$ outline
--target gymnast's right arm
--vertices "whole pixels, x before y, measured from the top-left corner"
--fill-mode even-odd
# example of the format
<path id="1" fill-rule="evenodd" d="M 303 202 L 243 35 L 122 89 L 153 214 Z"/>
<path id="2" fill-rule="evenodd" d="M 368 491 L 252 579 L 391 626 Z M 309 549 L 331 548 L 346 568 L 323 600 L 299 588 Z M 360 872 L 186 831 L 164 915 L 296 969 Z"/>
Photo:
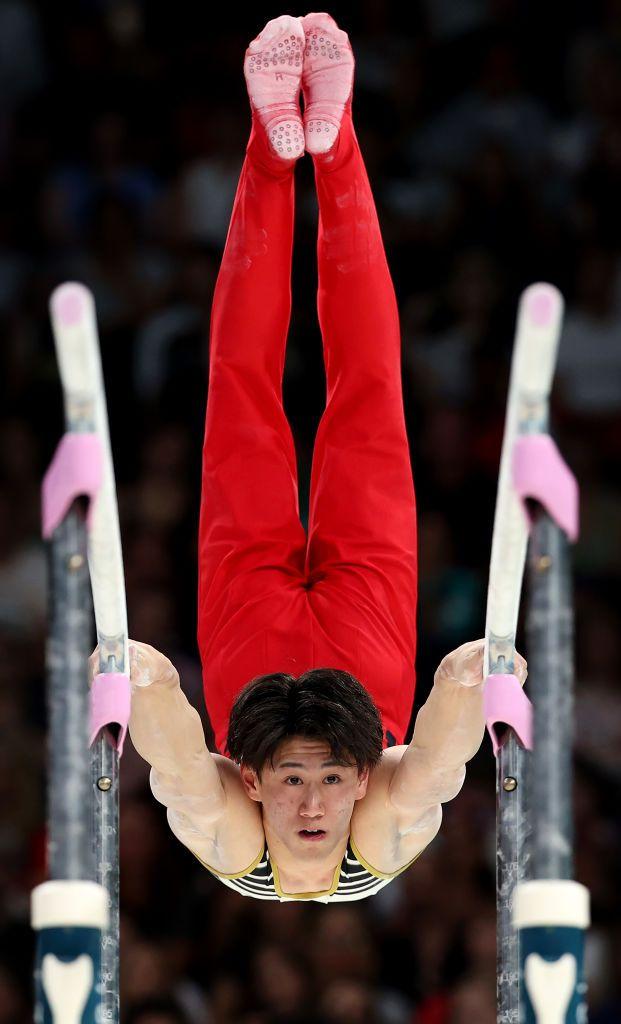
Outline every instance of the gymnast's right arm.
<path id="1" fill-rule="evenodd" d="M 170 661 L 152 646 L 130 641 L 131 713 L 128 729 L 135 749 L 151 765 L 150 782 L 154 797 L 167 807 L 167 816 L 171 829 L 182 842 L 194 850 L 204 842 L 213 842 L 218 823 L 225 814 L 227 802 L 225 791 L 216 761 L 207 748 L 199 713 L 191 706 L 181 688 L 178 673 Z M 91 659 L 91 670 L 95 671 L 96 651 Z"/>

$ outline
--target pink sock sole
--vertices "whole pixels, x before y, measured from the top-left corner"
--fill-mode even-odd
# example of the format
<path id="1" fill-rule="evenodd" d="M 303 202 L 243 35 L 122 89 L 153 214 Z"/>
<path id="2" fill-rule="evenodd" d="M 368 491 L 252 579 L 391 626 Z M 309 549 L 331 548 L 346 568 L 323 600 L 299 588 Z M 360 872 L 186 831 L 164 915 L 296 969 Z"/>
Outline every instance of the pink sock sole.
<path id="1" fill-rule="evenodd" d="M 249 45 L 244 62 L 244 72 L 251 104 L 266 132 L 273 151 L 285 160 L 297 159 L 304 151 L 304 136 L 298 100 L 300 91 L 303 62 L 304 35 L 298 18 L 283 16 L 269 22 L 257 38 Z"/>
<path id="2" fill-rule="evenodd" d="M 312 154 L 323 154 L 328 152 L 336 141 L 345 106 L 351 96 L 353 83 L 354 61 L 352 50 L 347 36 L 327 13 L 308 14 L 301 19 L 305 36 L 303 84 L 305 106 L 304 115 L 305 142 L 307 151 Z"/>

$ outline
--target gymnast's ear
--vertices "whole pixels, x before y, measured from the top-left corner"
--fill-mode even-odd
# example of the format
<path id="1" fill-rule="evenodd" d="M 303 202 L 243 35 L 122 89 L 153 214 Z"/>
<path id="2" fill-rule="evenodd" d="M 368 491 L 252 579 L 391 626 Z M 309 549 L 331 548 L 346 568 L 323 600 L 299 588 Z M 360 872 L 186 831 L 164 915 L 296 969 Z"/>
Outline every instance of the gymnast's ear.
<path id="1" fill-rule="evenodd" d="M 252 768 L 242 763 L 240 766 L 240 777 L 247 795 L 251 799 L 257 802 L 261 802 L 261 786 L 260 779 L 256 771 Z"/>
<path id="2" fill-rule="evenodd" d="M 366 768 L 358 772 L 358 782 L 355 797 L 356 801 L 363 798 L 366 794 L 367 790 L 370 772 L 370 768 Z"/>

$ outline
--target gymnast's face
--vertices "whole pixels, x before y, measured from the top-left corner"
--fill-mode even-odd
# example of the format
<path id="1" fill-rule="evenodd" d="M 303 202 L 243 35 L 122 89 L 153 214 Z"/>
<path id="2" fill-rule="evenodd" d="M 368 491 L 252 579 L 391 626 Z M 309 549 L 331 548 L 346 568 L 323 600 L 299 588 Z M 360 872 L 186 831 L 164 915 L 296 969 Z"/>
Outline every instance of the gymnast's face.
<path id="1" fill-rule="evenodd" d="M 324 862 L 349 833 L 351 817 L 356 801 L 365 796 L 368 782 L 368 770 L 359 774 L 356 764 L 345 766 L 334 761 L 328 744 L 320 740 L 293 737 L 283 742 L 275 752 L 273 769 L 268 762 L 262 770 L 260 778 L 250 769 L 242 769 L 242 775 L 249 797 L 262 804 L 263 821 L 267 839 L 274 837 L 298 858 L 306 862 Z"/>

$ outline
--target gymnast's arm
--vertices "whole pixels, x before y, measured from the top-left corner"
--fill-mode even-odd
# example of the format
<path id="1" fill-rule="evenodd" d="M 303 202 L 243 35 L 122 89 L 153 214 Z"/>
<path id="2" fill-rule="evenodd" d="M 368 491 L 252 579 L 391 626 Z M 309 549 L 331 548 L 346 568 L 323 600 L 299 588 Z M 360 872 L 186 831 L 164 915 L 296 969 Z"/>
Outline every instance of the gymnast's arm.
<path id="1" fill-rule="evenodd" d="M 197 711 L 191 706 L 181 688 L 177 671 L 166 657 L 148 645 L 130 641 L 131 713 L 128 729 L 135 749 L 151 765 L 150 782 L 154 797 L 167 807 L 169 824 L 179 839 L 193 848 L 201 839 L 210 840 L 214 835 L 217 824 L 226 812 L 226 795 L 216 761 L 207 748 L 201 721 Z M 96 671 L 97 650 L 91 658 L 91 671 Z"/>
<path id="2" fill-rule="evenodd" d="M 484 735 L 483 686 L 484 640 L 479 640 L 465 644 L 445 657 L 436 672 L 431 693 L 417 716 L 413 737 L 392 777 L 389 788 L 390 803 L 414 832 L 434 815 L 438 828 L 441 820 L 441 804 L 454 798 L 462 788 L 466 772 L 465 765 L 478 751 Z M 526 661 L 516 653 L 515 674 L 523 684 L 526 677 Z"/>

